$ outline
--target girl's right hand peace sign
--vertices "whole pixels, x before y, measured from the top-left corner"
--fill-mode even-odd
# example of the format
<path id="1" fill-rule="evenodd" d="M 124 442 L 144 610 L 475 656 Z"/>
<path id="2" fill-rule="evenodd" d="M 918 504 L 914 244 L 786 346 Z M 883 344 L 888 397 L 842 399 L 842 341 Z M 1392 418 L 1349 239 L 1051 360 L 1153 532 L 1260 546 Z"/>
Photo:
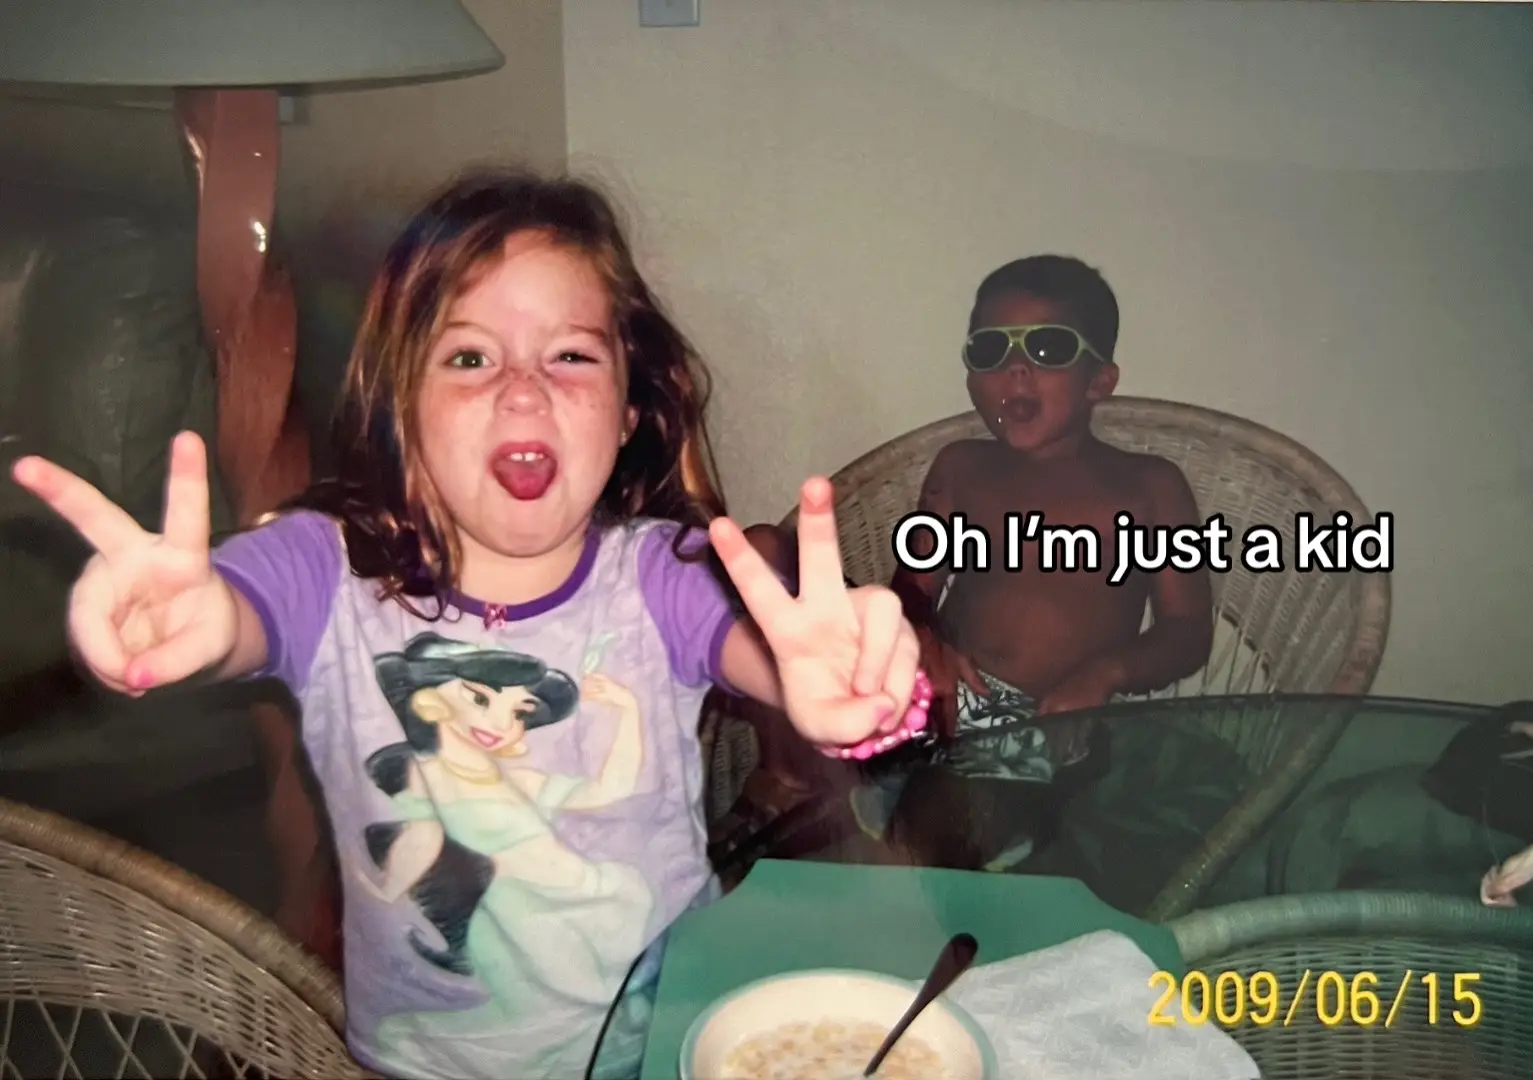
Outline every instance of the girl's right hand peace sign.
<path id="1" fill-rule="evenodd" d="M 223 662 L 235 648 L 239 615 L 232 590 L 211 565 L 209 494 L 206 449 L 198 435 L 182 431 L 172 444 L 162 534 L 149 533 L 86 481 L 40 457 L 24 457 L 13 466 L 13 478 L 69 522 L 95 550 L 70 594 L 68 632 L 78 656 L 96 677 L 109 688 L 135 696 L 152 687 L 177 682 Z"/>

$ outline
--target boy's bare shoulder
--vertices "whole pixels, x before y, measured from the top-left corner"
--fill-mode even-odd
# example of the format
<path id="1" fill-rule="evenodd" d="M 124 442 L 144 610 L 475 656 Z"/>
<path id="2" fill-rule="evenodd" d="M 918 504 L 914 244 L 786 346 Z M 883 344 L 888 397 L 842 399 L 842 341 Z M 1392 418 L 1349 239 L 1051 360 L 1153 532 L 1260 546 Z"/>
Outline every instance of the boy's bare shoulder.
<path id="1" fill-rule="evenodd" d="M 923 508 L 941 513 L 953 511 L 955 499 L 964 499 L 967 483 L 982 469 L 982 461 L 987 452 L 986 439 L 965 439 L 943 445 L 934 456 L 922 481 L 920 492 L 920 502 Z"/>
<path id="2" fill-rule="evenodd" d="M 988 437 L 984 438 L 963 438 L 944 444 L 943 449 L 938 450 L 936 461 L 965 461 L 985 455 L 995 449 L 995 439 Z"/>
<path id="3" fill-rule="evenodd" d="M 1101 443 L 1103 459 L 1123 475 L 1137 477 L 1149 482 L 1163 481 L 1169 478 L 1183 478 L 1183 473 L 1179 466 L 1167 458 L 1152 454 L 1128 451 L 1105 443 Z"/>

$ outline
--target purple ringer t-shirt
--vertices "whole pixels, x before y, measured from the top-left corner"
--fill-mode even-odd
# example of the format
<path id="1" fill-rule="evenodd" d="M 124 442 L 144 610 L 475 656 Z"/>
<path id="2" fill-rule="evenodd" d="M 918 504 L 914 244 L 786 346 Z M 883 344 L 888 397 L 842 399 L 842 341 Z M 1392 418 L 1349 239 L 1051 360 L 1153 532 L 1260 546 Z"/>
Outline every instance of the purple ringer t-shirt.
<path id="1" fill-rule="evenodd" d="M 335 521 L 300 511 L 227 541 L 215 554 L 216 568 L 253 604 L 267 632 L 270 673 L 287 682 L 303 707 L 303 738 L 326 801 L 344 878 L 348 1042 L 360 1062 L 393 1077 L 580 1077 L 606 1012 L 630 967 L 685 909 L 716 894 L 705 851 L 698 722 L 702 697 L 719 673 L 721 648 L 735 615 L 706 563 L 683 563 L 671 551 L 676 525 L 649 520 L 592 532 L 571 579 L 541 601 L 495 610 L 459 597 L 443 619 L 430 623 L 376 597 L 378 583 L 351 575 Z M 641 1052 L 645 1006 L 627 1001 L 604 1042 L 603 1061 L 620 1072 Z"/>

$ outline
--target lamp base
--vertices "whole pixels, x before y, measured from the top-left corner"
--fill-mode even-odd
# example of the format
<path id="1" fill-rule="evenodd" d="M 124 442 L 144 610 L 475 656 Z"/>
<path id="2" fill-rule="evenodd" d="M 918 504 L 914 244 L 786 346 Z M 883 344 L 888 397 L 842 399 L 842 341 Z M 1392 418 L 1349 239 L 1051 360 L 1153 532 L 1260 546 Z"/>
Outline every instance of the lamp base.
<path id="1" fill-rule="evenodd" d="M 240 527 L 249 527 L 307 486 L 311 470 L 308 429 L 294 391 L 297 314 L 291 281 L 271 252 L 279 154 L 278 97 L 273 90 L 182 89 L 176 95 L 176 114 L 196 168 L 198 181 L 197 282 L 205 335 L 215 358 L 217 390 L 217 459 Z M 266 823 L 279 870 L 281 928 L 334 965 L 338 965 L 337 907 L 333 892 L 313 887 L 315 882 L 328 886 L 330 859 L 316 805 L 302 782 L 297 720 L 281 703 L 261 702 L 250 711 L 271 786 Z"/>
<path id="2" fill-rule="evenodd" d="M 218 393 L 217 457 L 240 526 L 248 526 L 305 488 L 310 478 L 309 435 L 294 389 L 297 318 L 292 284 L 271 252 L 279 156 L 278 93 L 272 89 L 181 89 L 176 92 L 176 114 L 197 171 L 199 198 L 197 234 L 197 281 L 205 334 L 215 359 Z"/>

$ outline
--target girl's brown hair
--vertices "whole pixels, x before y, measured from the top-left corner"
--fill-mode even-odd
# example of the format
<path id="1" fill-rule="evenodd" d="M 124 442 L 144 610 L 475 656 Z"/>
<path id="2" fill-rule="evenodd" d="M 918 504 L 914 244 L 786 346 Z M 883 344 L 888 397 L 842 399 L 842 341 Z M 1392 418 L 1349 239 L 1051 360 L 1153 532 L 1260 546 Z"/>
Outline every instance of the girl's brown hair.
<path id="1" fill-rule="evenodd" d="M 590 184 L 570 178 L 549 179 L 516 170 L 475 170 L 445 187 L 418 212 L 388 251 L 372 285 L 350 359 L 335 425 L 336 476 L 317 484 L 292 504 L 334 515 L 343 523 L 352 571 L 381 582 L 381 595 L 428 619 L 440 614 L 442 596 L 456 585 L 459 554 L 456 536 L 424 476 L 418 449 L 416 409 L 428 351 L 442 332 L 451 305 L 486 264 L 498 259 L 511 235 L 532 230 L 588 257 L 608 289 L 628 368 L 628 402 L 637 411 L 637 426 L 621 451 L 595 512 L 604 525 L 649 516 L 682 524 L 674 545 L 679 555 L 687 532 L 724 513 L 703 418 L 709 390 L 706 372 L 691 345 L 666 315 L 640 275 L 618 219 L 608 200 Z M 436 613 L 422 612 L 408 597 L 436 596 Z"/>

